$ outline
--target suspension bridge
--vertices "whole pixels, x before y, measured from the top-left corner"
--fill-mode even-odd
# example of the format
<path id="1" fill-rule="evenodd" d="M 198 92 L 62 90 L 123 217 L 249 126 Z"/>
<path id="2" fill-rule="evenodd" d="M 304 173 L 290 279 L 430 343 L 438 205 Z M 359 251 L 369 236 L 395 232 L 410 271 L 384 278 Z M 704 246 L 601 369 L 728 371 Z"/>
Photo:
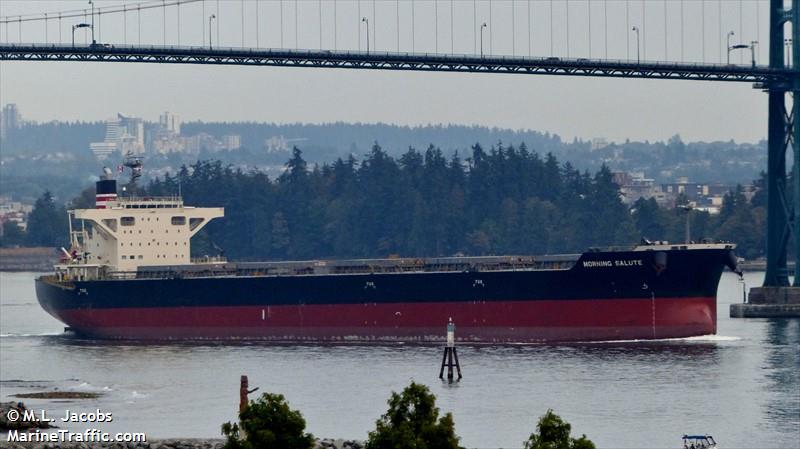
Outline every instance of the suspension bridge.
<path id="1" fill-rule="evenodd" d="M 800 292 L 789 287 L 787 257 L 792 241 L 796 264 L 800 268 L 800 176 L 792 176 L 793 186 L 788 185 L 786 152 L 793 151 L 793 173 L 800 173 L 800 50 L 794 43 L 800 42 L 800 0 L 226 0 L 162 0 L 135 3 L 103 1 L 76 2 L 80 9 L 13 14 L 6 5 L 0 13 L 0 61 L 59 61 L 238 65 L 554 75 L 709 81 L 744 82 L 768 93 L 767 266 L 764 286 L 786 296 L 786 291 Z M 800 276 L 794 277 L 794 287 L 800 287 Z"/>

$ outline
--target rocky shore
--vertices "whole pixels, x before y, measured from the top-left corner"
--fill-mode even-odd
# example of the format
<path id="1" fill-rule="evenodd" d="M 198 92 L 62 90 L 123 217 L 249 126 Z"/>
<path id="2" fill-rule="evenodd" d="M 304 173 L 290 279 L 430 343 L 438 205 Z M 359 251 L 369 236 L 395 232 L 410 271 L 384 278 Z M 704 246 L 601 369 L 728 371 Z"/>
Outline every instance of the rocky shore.
<path id="1" fill-rule="evenodd" d="M 222 449 L 225 439 L 194 439 L 190 438 L 174 439 L 160 439 L 143 442 L 119 443 L 52 442 L 10 442 L 8 432 L 19 432 L 18 436 L 24 433 L 50 433 L 58 429 L 50 429 L 48 424 L 34 420 L 30 421 L 16 418 L 9 420 L 10 415 L 24 416 L 27 409 L 22 402 L 0 402 L 0 449 Z M 363 442 L 354 440 L 332 439 L 316 439 L 314 449 L 363 449 Z"/>
<path id="2" fill-rule="evenodd" d="M 4 434 L 0 432 L 0 449 L 222 449 L 225 440 L 219 439 L 174 439 L 154 440 L 143 443 L 46 443 L 39 442 L 35 443 L 8 443 Z M 359 441 L 338 439 L 320 439 L 315 442 L 314 449 L 363 449 L 363 443 Z"/>

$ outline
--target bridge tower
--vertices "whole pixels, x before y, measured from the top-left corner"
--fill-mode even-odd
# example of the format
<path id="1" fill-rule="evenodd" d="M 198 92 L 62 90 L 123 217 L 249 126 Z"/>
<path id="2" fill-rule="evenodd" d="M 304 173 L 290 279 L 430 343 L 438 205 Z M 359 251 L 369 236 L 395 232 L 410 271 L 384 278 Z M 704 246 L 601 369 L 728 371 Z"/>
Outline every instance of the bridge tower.
<path id="1" fill-rule="evenodd" d="M 765 86 L 768 94 L 768 153 L 767 190 L 768 201 L 767 216 L 767 263 L 764 287 L 783 287 L 789 285 L 787 265 L 787 253 L 790 237 L 794 235 L 796 267 L 800 267 L 800 238 L 800 176 L 793 176 L 792 202 L 790 204 L 787 186 L 786 165 L 787 151 L 792 147 L 794 173 L 800 173 L 800 119 L 800 79 L 795 77 L 778 81 L 772 81 Z M 800 0 L 793 0 L 792 9 L 785 9 L 783 0 L 770 0 L 770 19 L 769 64 L 771 68 L 782 69 L 786 67 L 784 46 L 786 37 L 784 30 L 787 22 L 792 23 L 792 65 L 800 68 Z M 792 95 L 793 103 L 790 112 L 786 105 L 789 91 Z M 800 276 L 796 276 L 794 282 L 795 287 L 800 286 Z"/>
<path id="2" fill-rule="evenodd" d="M 767 231 L 767 267 L 763 286 L 751 289 L 747 304 L 732 304 L 730 310 L 731 317 L 755 317 L 800 316 L 800 259 L 800 76 L 793 74 L 786 77 L 769 81 L 764 86 L 768 95 Z M 792 69 L 800 68 L 800 0 L 792 0 L 792 7 L 786 10 L 784 0 L 770 0 L 769 66 L 773 69 L 784 69 L 790 61 Z M 791 237 L 794 237 L 795 277 L 790 287 L 787 265 L 787 254 Z M 793 150 L 793 180 L 791 202 L 788 193 L 786 166 L 787 151 Z M 788 41 L 785 30 L 787 24 L 791 24 L 792 53 L 791 60 L 786 62 L 784 46 Z M 791 109 L 787 107 L 789 93 L 792 99 Z"/>

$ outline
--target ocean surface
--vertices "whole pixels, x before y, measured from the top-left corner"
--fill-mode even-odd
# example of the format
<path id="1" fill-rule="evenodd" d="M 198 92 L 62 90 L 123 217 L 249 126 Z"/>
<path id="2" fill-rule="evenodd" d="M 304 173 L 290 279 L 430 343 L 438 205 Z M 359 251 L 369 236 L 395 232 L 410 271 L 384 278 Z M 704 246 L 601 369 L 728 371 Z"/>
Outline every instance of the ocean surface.
<path id="1" fill-rule="evenodd" d="M 572 424 L 574 434 L 585 434 L 601 448 L 680 448 L 683 433 L 709 433 L 717 439 L 721 448 L 800 448 L 800 320 L 729 319 L 728 305 L 742 300 L 743 287 L 760 285 L 764 273 L 747 273 L 745 286 L 731 273 L 724 274 L 718 297 L 718 335 L 670 340 L 527 346 L 458 346 L 464 378 L 459 384 L 445 385 L 437 378 L 442 348 L 399 344 L 375 346 L 189 343 L 161 344 L 137 344 L 83 340 L 62 334 L 63 325 L 42 311 L 36 301 L 32 273 L 0 273 L 0 400 L 7 401 L 16 393 L 58 390 L 100 392 L 101 398 L 89 400 L 24 400 L 31 408 L 48 410 L 50 416 L 62 416 L 65 410 L 111 412 L 113 423 L 65 426 L 77 430 L 96 428 L 110 432 L 146 432 L 149 438 L 180 437 L 220 437 L 220 424 L 236 419 L 240 375 L 248 374 L 251 388 L 284 394 L 292 407 L 302 411 L 309 431 L 318 437 L 364 439 L 386 407 L 391 390 L 399 391 L 412 380 L 430 386 L 443 413 L 452 411 L 463 446 L 478 448 L 520 448 L 548 407 Z"/>

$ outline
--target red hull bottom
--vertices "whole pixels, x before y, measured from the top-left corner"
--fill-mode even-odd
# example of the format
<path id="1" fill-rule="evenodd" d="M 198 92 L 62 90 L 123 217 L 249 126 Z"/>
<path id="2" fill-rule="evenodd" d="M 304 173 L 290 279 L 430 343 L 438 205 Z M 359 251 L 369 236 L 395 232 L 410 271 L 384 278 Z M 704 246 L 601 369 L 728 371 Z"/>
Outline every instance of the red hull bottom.
<path id="1" fill-rule="evenodd" d="M 548 300 L 453 303 L 445 302 L 435 303 L 257 306 L 49 310 L 59 319 L 81 334 L 98 338 L 155 340 L 174 339 L 255 339 L 281 341 L 436 341 L 444 339 L 446 323 L 450 317 L 458 325 L 457 338 L 464 341 L 532 343 L 550 341 L 589 341 L 676 338 L 712 334 L 716 333 L 716 300 L 712 297 L 689 298 L 570 300 Z"/>

